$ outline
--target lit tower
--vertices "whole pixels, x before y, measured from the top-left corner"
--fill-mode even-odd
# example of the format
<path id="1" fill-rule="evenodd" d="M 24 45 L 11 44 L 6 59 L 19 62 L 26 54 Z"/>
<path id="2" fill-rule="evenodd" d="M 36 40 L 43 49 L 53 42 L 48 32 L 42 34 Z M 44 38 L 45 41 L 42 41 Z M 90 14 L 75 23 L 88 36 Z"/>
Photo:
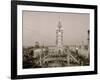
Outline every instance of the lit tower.
<path id="1" fill-rule="evenodd" d="M 58 25 L 56 29 L 56 43 L 58 50 L 62 50 L 63 44 L 63 30 L 60 18 L 59 16 L 59 20 Z"/>

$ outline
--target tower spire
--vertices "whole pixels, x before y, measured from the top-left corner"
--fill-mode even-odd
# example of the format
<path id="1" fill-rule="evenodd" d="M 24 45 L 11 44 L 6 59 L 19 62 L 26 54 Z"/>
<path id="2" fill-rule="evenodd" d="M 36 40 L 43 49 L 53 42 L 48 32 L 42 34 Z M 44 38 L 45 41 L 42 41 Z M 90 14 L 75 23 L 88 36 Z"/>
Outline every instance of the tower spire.
<path id="1" fill-rule="evenodd" d="M 59 22 L 61 22 L 61 17 L 59 15 Z"/>
<path id="2" fill-rule="evenodd" d="M 61 17 L 59 15 L 59 20 L 58 27 L 61 28 L 62 27 L 61 22 Z"/>
<path id="3" fill-rule="evenodd" d="M 59 15 L 58 27 L 57 25 L 56 34 L 56 43 L 58 50 L 61 50 L 63 45 L 63 29 L 62 28 L 61 19 Z"/>

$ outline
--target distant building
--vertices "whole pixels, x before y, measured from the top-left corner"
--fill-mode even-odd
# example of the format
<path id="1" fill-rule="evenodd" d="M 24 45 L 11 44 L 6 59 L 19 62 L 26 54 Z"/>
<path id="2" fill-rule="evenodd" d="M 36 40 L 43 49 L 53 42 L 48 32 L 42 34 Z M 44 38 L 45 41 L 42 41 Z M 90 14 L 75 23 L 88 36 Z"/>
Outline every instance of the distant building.
<path id="1" fill-rule="evenodd" d="M 39 48 L 39 42 L 35 42 L 35 48 Z"/>

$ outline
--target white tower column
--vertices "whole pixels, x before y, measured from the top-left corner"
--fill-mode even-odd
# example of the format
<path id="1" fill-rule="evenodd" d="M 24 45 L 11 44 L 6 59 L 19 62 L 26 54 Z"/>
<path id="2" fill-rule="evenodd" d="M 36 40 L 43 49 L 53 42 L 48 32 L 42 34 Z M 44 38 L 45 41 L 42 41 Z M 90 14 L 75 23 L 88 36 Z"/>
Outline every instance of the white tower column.
<path id="1" fill-rule="evenodd" d="M 58 50 L 62 50 L 63 44 L 63 30 L 60 19 L 59 17 L 59 22 L 57 27 L 56 30 L 56 43 Z"/>

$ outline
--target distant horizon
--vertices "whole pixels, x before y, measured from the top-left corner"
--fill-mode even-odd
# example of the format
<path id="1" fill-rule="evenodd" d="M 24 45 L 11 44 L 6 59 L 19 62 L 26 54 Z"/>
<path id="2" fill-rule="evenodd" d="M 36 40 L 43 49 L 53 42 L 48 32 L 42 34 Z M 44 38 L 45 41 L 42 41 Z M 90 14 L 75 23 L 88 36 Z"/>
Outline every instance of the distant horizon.
<path id="1" fill-rule="evenodd" d="M 56 45 L 39 45 L 41 46 L 45 46 L 43 47 L 47 46 L 48 47 L 49 46 L 50 47 L 54 46 L 52 47 L 56 47 Z M 63 47 L 66 46 L 81 46 L 82 44 L 78 45 L 63 45 Z M 31 45 L 29 46 L 22 46 L 25 47 L 34 47 L 36 45 Z M 86 45 L 85 43 L 84 45 Z"/>
<path id="2" fill-rule="evenodd" d="M 35 44 L 35 42 L 39 42 L 40 45 L 56 45 L 56 29 L 58 25 L 59 19 L 59 15 L 61 19 L 61 23 L 64 30 L 63 39 L 64 40 L 63 43 L 65 45 L 81 45 L 83 41 L 86 45 L 87 41 L 87 31 L 89 30 L 90 22 L 90 15 L 86 13 L 85 14 L 81 13 L 61 13 L 43 12 L 27 11 L 23 11 L 23 39 L 22 43 L 23 41 L 23 46 L 31 46 Z"/>

